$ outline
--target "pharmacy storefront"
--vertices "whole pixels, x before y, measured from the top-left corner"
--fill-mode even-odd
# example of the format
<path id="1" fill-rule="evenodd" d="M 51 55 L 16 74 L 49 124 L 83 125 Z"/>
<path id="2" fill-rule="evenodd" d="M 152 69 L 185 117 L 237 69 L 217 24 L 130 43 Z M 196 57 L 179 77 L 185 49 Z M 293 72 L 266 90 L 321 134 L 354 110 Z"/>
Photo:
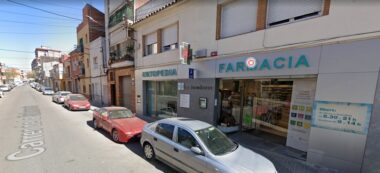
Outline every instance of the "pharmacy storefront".
<path id="1" fill-rule="evenodd" d="M 216 77 L 219 78 L 219 114 L 217 122 L 220 129 L 227 131 L 241 130 L 249 132 L 273 139 L 275 142 L 305 151 L 307 150 L 309 133 L 310 133 L 312 114 L 312 108 L 315 95 L 320 51 L 320 47 L 279 52 L 247 55 L 239 57 L 227 58 L 217 60 L 216 68 Z M 251 58 L 255 60 L 255 65 L 250 67 L 248 62 Z"/>
<path id="2" fill-rule="evenodd" d="M 307 161 L 314 164 L 318 164 L 340 169 L 346 172 L 359 172 L 363 163 L 375 163 L 370 161 L 363 162 L 367 148 L 377 148 L 366 141 L 377 138 L 367 138 L 367 136 L 378 136 L 376 131 L 371 133 L 371 119 L 375 117 L 371 110 L 378 110 L 374 104 L 375 93 L 379 74 L 380 60 L 379 56 L 380 39 L 368 40 L 318 46 L 306 48 L 300 48 L 203 59 L 196 59 L 189 65 L 176 65 L 136 70 L 137 114 L 161 118 L 177 116 L 187 117 L 204 121 L 214 125 L 225 132 L 240 131 L 253 134 L 269 140 L 307 153 Z M 247 65 L 247 59 L 255 59 L 255 66 Z M 188 76 L 190 69 L 197 71 L 193 77 Z"/>

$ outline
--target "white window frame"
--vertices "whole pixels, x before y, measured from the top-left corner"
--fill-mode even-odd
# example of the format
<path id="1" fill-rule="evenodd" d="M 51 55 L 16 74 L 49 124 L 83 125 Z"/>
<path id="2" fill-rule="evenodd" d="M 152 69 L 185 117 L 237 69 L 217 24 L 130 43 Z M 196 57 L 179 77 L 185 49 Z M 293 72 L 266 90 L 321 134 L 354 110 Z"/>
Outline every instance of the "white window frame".
<path id="1" fill-rule="evenodd" d="M 265 20 L 266 24 L 265 23 L 266 27 L 267 28 L 271 28 L 285 25 L 294 23 L 303 21 L 311 19 L 316 18 L 323 16 L 324 8 L 326 1 L 327 0 L 321 0 L 323 1 L 322 3 L 321 10 L 318 15 L 316 15 L 308 17 L 302 18 L 303 19 L 294 20 L 294 18 L 289 18 L 291 19 L 287 22 L 285 22 L 283 23 L 270 26 L 267 19 L 268 19 L 269 13 L 269 6 L 270 0 L 268 0 L 266 10 L 266 22 Z"/>

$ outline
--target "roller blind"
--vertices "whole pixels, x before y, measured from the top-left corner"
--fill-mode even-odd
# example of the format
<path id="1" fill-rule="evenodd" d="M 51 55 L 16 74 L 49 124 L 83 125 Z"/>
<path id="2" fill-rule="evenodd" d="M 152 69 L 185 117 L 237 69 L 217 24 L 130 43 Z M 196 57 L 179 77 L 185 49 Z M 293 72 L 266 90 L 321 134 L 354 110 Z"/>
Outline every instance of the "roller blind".
<path id="1" fill-rule="evenodd" d="M 322 10 L 323 0 L 268 0 L 268 16 L 267 20 L 269 24 L 296 17 L 317 12 L 321 12 Z"/>
<path id="2" fill-rule="evenodd" d="M 145 44 L 148 45 L 152 44 L 157 42 L 157 32 L 150 34 L 145 36 Z"/>
<path id="3" fill-rule="evenodd" d="M 178 32 L 177 29 L 177 25 L 173 25 L 168 27 L 162 30 L 162 45 L 165 46 L 173 44 L 178 42 L 177 36 Z"/>
<path id="4" fill-rule="evenodd" d="M 256 23 L 258 3 L 257 0 L 236 0 L 222 5 L 221 16 L 221 38 L 227 37 L 240 34 L 251 32 L 256 30 Z"/>

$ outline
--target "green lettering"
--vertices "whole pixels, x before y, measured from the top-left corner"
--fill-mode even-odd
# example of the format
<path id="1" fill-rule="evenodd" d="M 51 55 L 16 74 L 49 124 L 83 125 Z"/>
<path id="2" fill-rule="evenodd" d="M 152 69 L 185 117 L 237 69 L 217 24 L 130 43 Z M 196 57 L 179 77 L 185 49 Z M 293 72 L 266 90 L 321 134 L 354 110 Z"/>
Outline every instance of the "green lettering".
<path id="1" fill-rule="evenodd" d="M 274 61 L 274 66 L 276 69 L 280 69 L 284 68 L 285 64 L 283 63 L 285 60 L 285 58 L 283 57 L 277 57 Z M 282 63 L 281 64 L 277 63 L 279 62 L 282 61 Z"/>
<path id="2" fill-rule="evenodd" d="M 289 56 L 288 64 L 288 68 L 291 69 L 292 67 L 293 56 Z"/>
<path id="3" fill-rule="evenodd" d="M 245 63 L 243 62 L 237 62 L 236 64 L 237 68 L 236 66 L 236 72 L 242 71 L 246 71 L 244 69 Z"/>
<path id="4" fill-rule="evenodd" d="M 268 70 L 272 70 L 271 69 L 270 65 L 267 59 L 264 59 L 264 60 L 260 67 L 260 70 L 264 70 L 262 69 L 267 68 Z"/>
<path id="5" fill-rule="evenodd" d="M 234 72 L 233 65 L 230 63 L 228 63 L 226 71 L 227 74 L 229 71 Z"/>
<path id="6" fill-rule="evenodd" d="M 305 55 L 301 55 L 298 60 L 295 66 L 295 68 L 297 68 L 302 65 L 306 67 L 310 67 L 306 57 Z"/>
<path id="7" fill-rule="evenodd" d="M 225 64 L 219 64 L 219 73 L 222 73 L 223 72 L 225 68 Z"/>

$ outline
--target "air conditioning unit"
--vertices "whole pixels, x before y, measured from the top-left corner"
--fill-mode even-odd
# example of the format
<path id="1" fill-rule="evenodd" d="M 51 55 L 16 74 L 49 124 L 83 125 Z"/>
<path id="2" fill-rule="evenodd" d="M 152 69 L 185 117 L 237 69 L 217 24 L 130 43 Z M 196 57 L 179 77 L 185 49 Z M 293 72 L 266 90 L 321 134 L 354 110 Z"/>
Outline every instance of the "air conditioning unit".
<path id="1" fill-rule="evenodd" d="M 199 49 L 201 50 L 197 50 L 195 53 L 195 58 L 197 59 L 207 57 L 207 49 Z"/>

